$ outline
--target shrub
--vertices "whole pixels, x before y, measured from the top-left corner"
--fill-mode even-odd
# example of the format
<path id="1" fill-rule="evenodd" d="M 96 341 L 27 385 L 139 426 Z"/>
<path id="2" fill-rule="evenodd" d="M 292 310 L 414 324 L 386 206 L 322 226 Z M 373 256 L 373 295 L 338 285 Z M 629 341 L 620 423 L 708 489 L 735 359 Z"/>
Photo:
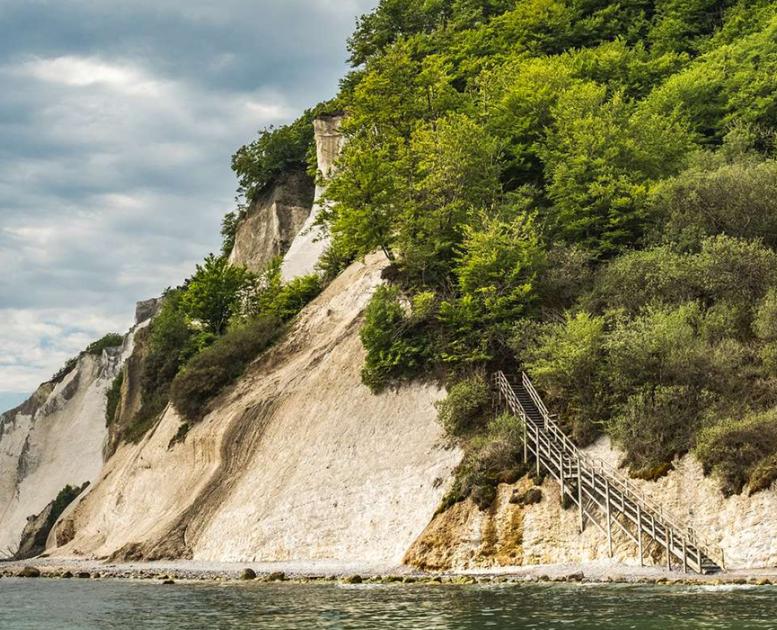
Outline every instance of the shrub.
<path id="1" fill-rule="evenodd" d="M 695 451 L 702 463 L 707 474 L 713 472 L 718 475 L 722 482 L 722 489 L 726 495 L 739 493 L 747 482 L 751 483 L 751 493 L 766 487 L 776 478 L 775 458 L 777 454 L 777 407 L 764 412 L 750 414 L 738 420 L 730 419 L 706 428 L 700 432 Z"/>
<path id="2" fill-rule="evenodd" d="M 513 343 L 516 348 L 525 347 L 523 356 L 526 367 L 539 388 L 545 393 L 548 403 L 560 412 L 562 421 L 570 427 L 574 438 L 582 443 L 590 442 L 600 430 L 596 424 L 602 420 L 607 403 L 603 381 L 605 329 L 605 319 L 583 312 L 575 314 L 567 313 L 563 322 L 543 326 L 533 341 L 521 338 L 522 330 L 517 330 Z"/>
<path id="3" fill-rule="evenodd" d="M 698 392 L 686 386 L 664 386 L 652 387 L 647 385 L 630 396 L 617 412 L 610 426 L 610 432 L 626 451 L 631 474 L 635 476 L 645 478 L 655 478 L 655 470 L 666 469 L 665 465 L 671 463 L 675 456 L 681 455 L 689 451 L 701 422 L 700 415 L 710 403 L 710 396 L 705 392 Z"/>
<path id="4" fill-rule="evenodd" d="M 390 380 L 413 376 L 420 370 L 429 354 L 428 342 L 408 320 L 400 300 L 398 288 L 383 285 L 377 288 L 366 309 L 364 322 L 359 334 L 367 354 L 362 372 L 362 381 L 374 391 L 378 391 L 387 385 Z"/>
<path id="5" fill-rule="evenodd" d="M 261 315 L 274 316 L 283 321 L 287 321 L 301 311 L 303 307 L 320 294 L 322 287 L 321 279 L 315 274 L 311 274 L 294 278 L 281 287 Z"/>
<path id="6" fill-rule="evenodd" d="M 110 426 L 115 419 L 116 414 L 121 398 L 121 392 L 124 376 L 123 370 L 116 376 L 107 392 L 106 413 L 106 425 Z"/>
<path id="7" fill-rule="evenodd" d="M 479 375 L 458 382 L 451 387 L 446 398 L 436 403 L 439 420 L 449 435 L 460 436 L 473 430 L 481 421 L 490 401 L 490 393 L 489 388 L 483 377 Z"/>
<path id="8" fill-rule="evenodd" d="M 306 170 L 308 152 L 314 140 L 313 118 L 315 114 L 309 109 L 298 119 L 291 124 L 278 127 L 268 127 L 261 131 L 258 138 L 249 144 L 243 146 L 232 156 L 232 168 L 238 177 L 240 186 L 239 192 L 249 201 L 254 201 L 257 195 L 275 182 L 279 175 L 293 169 Z"/>
<path id="9" fill-rule="evenodd" d="M 123 335 L 116 333 L 108 333 L 100 339 L 88 345 L 85 351 L 85 353 L 98 356 L 102 354 L 105 349 L 118 347 L 122 345 L 124 340 Z"/>
<path id="10" fill-rule="evenodd" d="M 450 491 L 443 501 L 442 510 L 471 495 L 480 509 L 486 509 L 496 496 L 495 486 L 503 482 L 513 483 L 530 469 L 522 463 L 522 446 L 523 426 L 517 418 L 509 414 L 503 414 L 489 422 L 482 434 L 474 438 L 467 444 L 465 457 L 457 468 L 455 481 Z"/>
<path id="11" fill-rule="evenodd" d="M 263 317 L 232 330 L 216 341 L 211 346 L 192 358 L 175 378 L 170 389 L 170 400 L 183 417 L 191 422 L 199 421 L 204 415 L 207 404 L 243 373 L 246 367 L 279 336 L 282 329 L 281 323 L 277 318 Z"/>
<path id="12" fill-rule="evenodd" d="M 191 277 L 185 289 L 181 294 L 181 304 L 189 319 L 199 321 L 206 330 L 216 336 L 224 333 L 231 318 L 238 313 L 244 295 L 254 280 L 254 276 L 244 268 L 231 265 L 225 255 L 217 257 L 211 254 L 205 258 L 203 265 L 197 265 L 195 274 Z"/>
<path id="13" fill-rule="evenodd" d="M 665 238 L 691 246 L 701 241 L 704 236 L 726 234 L 736 237 L 759 238 L 772 247 L 777 246 L 777 162 L 772 160 L 758 163 L 750 159 L 717 166 L 711 170 L 692 168 L 662 186 L 653 203 L 657 213 L 666 220 Z"/>

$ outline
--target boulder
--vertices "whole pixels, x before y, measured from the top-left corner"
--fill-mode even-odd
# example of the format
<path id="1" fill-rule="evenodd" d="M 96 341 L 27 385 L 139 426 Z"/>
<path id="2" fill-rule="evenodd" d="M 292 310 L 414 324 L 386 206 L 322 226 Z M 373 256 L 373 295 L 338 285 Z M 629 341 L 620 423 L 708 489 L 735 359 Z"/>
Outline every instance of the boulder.
<path id="1" fill-rule="evenodd" d="M 246 568 L 241 571 L 240 578 L 242 580 L 254 580 L 257 576 L 256 572 L 250 568 Z"/>

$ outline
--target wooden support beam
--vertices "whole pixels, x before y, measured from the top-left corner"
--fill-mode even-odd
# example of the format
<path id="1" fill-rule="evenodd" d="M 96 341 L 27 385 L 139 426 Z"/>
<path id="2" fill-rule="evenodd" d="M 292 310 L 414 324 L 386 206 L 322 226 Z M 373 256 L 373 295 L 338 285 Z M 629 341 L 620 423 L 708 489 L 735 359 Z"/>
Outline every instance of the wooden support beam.
<path id="1" fill-rule="evenodd" d="M 583 505 L 582 496 L 582 480 L 580 459 L 578 455 L 577 460 L 577 491 L 579 511 L 579 523 L 580 533 L 584 532 L 585 525 Z"/>
<path id="2" fill-rule="evenodd" d="M 525 465 L 528 461 L 528 446 L 527 437 L 528 439 L 527 432 L 527 420 L 524 416 L 523 421 L 523 461 Z"/>
<path id="3" fill-rule="evenodd" d="M 563 507 L 565 500 L 565 478 L 563 460 L 563 456 L 560 452 L 558 458 L 559 471 L 559 475 L 561 490 L 561 502 Z"/>
<path id="4" fill-rule="evenodd" d="M 683 572 L 688 574 L 688 565 L 687 550 L 687 546 L 685 537 L 683 537 L 682 540 L 683 565 Z"/>
<path id="5" fill-rule="evenodd" d="M 667 561 L 667 567 L 670 572 L 672 570 L 671 559 L 671 530 L 665 525 L 665 538 Z"/>
<path id="6" fill-rule="evenodd" d="M 539 479 L 541 473 L 540 470 L 540 452 L 539 431 L 539 427 L 535 424 L 536 456 L 536 474 Z"/>
<path id="7" fill-rule="evenodd" d="M 637 511 L 637 527 L 638 547 L 640 566 L 644 566 L 643 548 L 641 508 L 638 503 L 636 507 Z"/>
<path id="8" fill-rule="evenodd" d="M 605 476 L 605 509 L 606 513 L 607 529 L 608 549 L 609 557 L 613 557 L 612 542 L 611 519 L 610 492 L 609 481 Z"/>

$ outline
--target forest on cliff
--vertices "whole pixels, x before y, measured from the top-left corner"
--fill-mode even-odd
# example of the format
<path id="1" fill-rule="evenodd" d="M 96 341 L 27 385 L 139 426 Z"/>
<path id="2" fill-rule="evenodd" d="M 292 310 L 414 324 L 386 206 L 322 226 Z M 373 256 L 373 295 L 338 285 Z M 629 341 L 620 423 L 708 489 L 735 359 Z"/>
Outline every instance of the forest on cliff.
<path id="1" fill-rule="evenodd" d="M 366 352 L 363 381 L 375 391 L 431 375 L 448 386 L 449 396 L 440 406 L 440 420 L 467 449 L 451 499 L 493 496 L 492 486 L 517 464 L 517 427 L 507 418 L 490 418 L 488 375 L 495 368 L 528 371 L 565 428 L 583 446 L 606 434 L 624 449 L 631 474 L 652 480 L 668 472 L 676 455 L 694 452 L 727 493 L 766 488 L 777 476 L 777 164 L 775 157 L 777 118 L 777 3 L 763 0 L 424 0 L 382 0 L 374 11 L 360 18 L 349 42 L 351 68 L 334 100 L 314 107 L 291 125 L 264 130 L 232 158 L 245 205 L 290 170 L 307 168 L 314 154 L 312 118 L 323 113 L 343 113 L 346 144 L 326 193 L 328 203 L 319 220 L 332 242 L 321 262 L 321 274 L 281 285 L 277 263 L 258 277 L 225 263 L 241 212 L 226 216 L 224 253 L 209 257 L 186 284 L 171 292 L 151 330 L 151 355 L 146 372 L 147 408 L 134 432 L 139 436 L 170 398 L 192 422 L 212 394 L 231 380 L 331 278 L 351 262 L 379 249 L 392 261 L 387 283 L 376 292 L 366 311 L 361 335 Z"/>

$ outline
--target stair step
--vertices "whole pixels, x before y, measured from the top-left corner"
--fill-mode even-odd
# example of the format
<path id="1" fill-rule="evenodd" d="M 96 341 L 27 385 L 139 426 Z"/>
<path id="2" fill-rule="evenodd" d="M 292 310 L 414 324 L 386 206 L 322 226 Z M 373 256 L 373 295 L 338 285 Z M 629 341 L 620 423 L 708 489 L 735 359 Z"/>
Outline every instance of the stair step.
<path id="1" fill-rule="evenodd" d="M 609 490 L 603 490 L 603 479 L 609 479 L 606 472 L 603 476 L 601 471 L 593 471 L 584 464 L 580 467 L 571 461 L 570 450 L 571 440 L 560 437 L 559 430 L 553 420 L 547 420 L 542 402 L 536 403 L 533 389 L 530 384 L 524 386 L 525 381 L 519 382 L 511 381 L 500 373 L 498 383 L 510 407 L 517 413 L 516 400 L 532 427 L 530 440 L 534 441 L 536 434 L 540 439 L 539 457 L 546 470 L 552 471 L 552 476 L 563 476 L 566 480 L 565 493 L 572 497 L 576 491 L 570 491 L 570 487 L 575 488 L 578 471 L 582 475 L 581 479 L 586 492 L 591 493 L 601 502 L 607 495 L 617 511 L 622 506 L 631 519 L 635 519 L 637 509 L 642 508 L 641 528 L 650 537 L 652 527 L 655 527 L 655 539 L 661 547 L 665 546 L 667 538 L 674 535 L 675 540 L 671 547 L 671 554 L 675 563 L 683 558 L 682 533 L 677 531 L 637 498 L 627 493 L 621 492 L 617 481 L 611 479 Z M 688 543 L 685 548 L 686 563 L 691 568 L 705 574 L 717 573 L 723 570 L 718 564 L 705 555 L 704 550 Z M 554 425 L 552 431 L 545 429 L 547 421 Z M 590 475 L 595 474 L 599 481 L 592 483 Z M 697 557 L 701 554 L 701 561 L 697 563 Z M 560 456 L 564 460 L 559 464 Z"/>

